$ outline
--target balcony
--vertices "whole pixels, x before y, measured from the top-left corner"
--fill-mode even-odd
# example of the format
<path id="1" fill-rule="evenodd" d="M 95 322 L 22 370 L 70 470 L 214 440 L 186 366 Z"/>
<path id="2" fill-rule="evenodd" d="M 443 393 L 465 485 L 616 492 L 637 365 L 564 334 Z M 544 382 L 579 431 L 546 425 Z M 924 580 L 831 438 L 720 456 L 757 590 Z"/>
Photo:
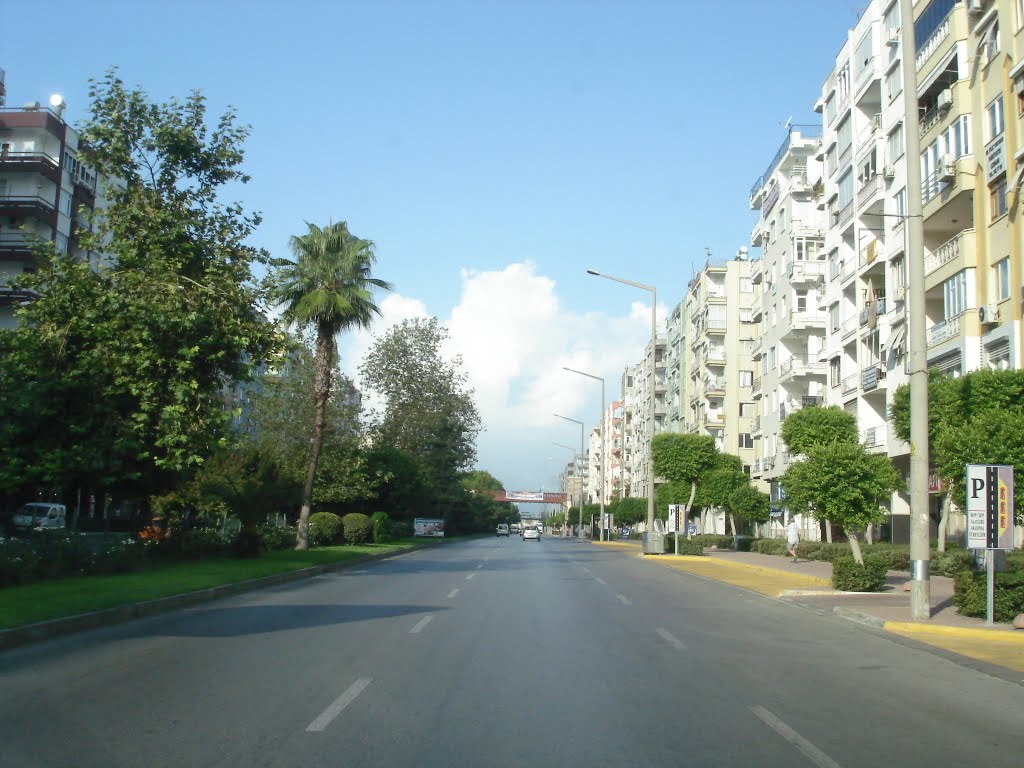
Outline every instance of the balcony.
<path id="1" fill-rule="evenodd" d="M 843 396 L 845 396 L 856 393 L 858 391 L 859 385 L 858 381 L 859 377 L 857 374 L 852 374 L 843 378 L 841 382 L 841 391 Z"/>
<path id="2" fill-rule="evenodd" d="M 13 172 L 28 173 L 39 173 L 56 184 L 60 184 L 61 178 L 60 163 L 58 159 L 44 152 L 30 151 L 8 151 L 0 152 L 0 172 L 7 173 Z"/>
<path id="3" fill-rule="evenodd" d="M 791 263 L 788 269 L 788 274 L 790 282 L 795 285 L 816 283 L 824 278 L 826 266 L 826 262 L 822 261 L 796 261 Z"/>
<path id="4" fill-rule="evenodd" d="M 815 329 L 824 329 L 828 319 L 828 315 L 815 309 L 808 309 L 800 310 L 791 310 L 788 317 L 789 331 L 796 332 Z"/>
<path id="5" fill-rule="evenodd" d="M 728 324 L 726 318 L 710 317 L 707 320 L 705 330 L 707 334 L 720 335 L 726 333 Z"/>
<path id="6" fill-rule="evenodd" d="M 15 233 L 8 232 L 4 232 L 0 234 L 0 261 L 23 261 L 30 260 L 34 258 L 31 248 L 32 242 L 25 234 L 19 232 Z"/>
<path id="7" fill-rule="evenodd" d="M 915 60 L 915 69 L 919 72 L 948 50 L 953 45 L 955 40 L 962 40 L 967 38 L 967 25 L 963 13 L 954 13 L 955 8 L 963 8 L 963 3 L 951 4 L 950 12 L 942 22 L 936 26 L 931 35 L 926 40 L 917 40 L 917 52 Z"/>
<path id="8" fill-rule="evenodd" d="M 887 435 L 887 430 L 885 426 L 880 426 L 869 428 L 865 431 L 864 444 L 867 449 L 877 449 L 886 447 Z"/>
<path id="9" fill-rule="evenodd" d="M 759 414 L 754 420 L 752 426 L 752 433 L 756 434 L 761 433 L 762 429 L 762 418 Z"/>
<path id="10" fill-rule="evenodd" d="M 884 381 L 886 372 L 885 368 L 876 363 L 862 370 L 861 375 L 861 385 L 865 393 L 877 389 L 880 383 Z"/>
<path id="11" fill-rule="evenodd" d="M 960 336 L 960 331 L 962 312 L 961 314 L 947 319 L 933 325 L 928 331 L 928 346 L 932 347 Z"/>
<path id="12" fill-rule="evenodd" d="M 726 365 L 726 353 L 724 347 L 709 347 L 706 351 L 704 355 L 705 364 L 709 365 L 722 366 Z"/>
<path id="13" fill-rule="evenodd" d="M 926 290 L 933 288 L 963 269 L 977 266 L 975 229 L 971 228 L 959 233 L 926 255 L 924 259 L 924 268 L 926 279 Z"/>
<path id="14" fill-rule="evenodd" d="M 51 227 L 56 228 L 56 211 L 53 201 L 38 195 L 30 196 L 5 195 L 0 197 L 0 216 L 16 218 L 31 217 L 41 220 Z"/>
<path id="15" fill-rule="evenodd" d="M 843 322 L 841 328 L 841 332 L 844 342 L 847 337 L 856 332 L 860 325 L 859 319 L 857 315 L 852 315 Z"/>
<path id="16" fill-rule="evenodd" d="M 724 377 L 708 377 L 705 381 L 705 395 L 712 397 L 724 397 L 726 388 L 726 382 Z"/>
<path id="17" fill-rule="evenodd" d="M 824 375 L 826 371 L 826 364 L 821 362 L 816 358 L 809 355 L 794 355 L 781 363 L 779 369 L 779 378 L 780 382 L 791 379 L 812 375 Z"/>
<path id="18" fill-rule="evenodd" d="M 752 397 L 756 399 L 761 397 L 762 393 L 762 377 L 755 377 L 753 380 L 751 390 Z"/>
<path id="19" fill-rule="evenodd" d="M 884 191 L 884 177 L 880 174 L 876 173 L 863 181 L 858 191 L 858 209 L 861 213 L 871 208 L 873 204 L 883 202 L 882 195 Z"/>

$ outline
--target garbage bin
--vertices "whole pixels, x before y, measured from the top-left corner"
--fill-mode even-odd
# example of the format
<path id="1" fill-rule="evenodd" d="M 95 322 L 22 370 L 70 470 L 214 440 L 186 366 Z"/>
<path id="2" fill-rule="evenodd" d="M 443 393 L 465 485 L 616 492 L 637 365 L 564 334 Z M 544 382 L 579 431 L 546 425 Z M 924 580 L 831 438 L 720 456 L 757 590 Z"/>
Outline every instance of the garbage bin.
<path id="1" fill-rule="evenodd" d="M 644 554 L 665 554 L 665 534 L 660 532 L 644 532 L 642 540 L 642 550 Z"/>

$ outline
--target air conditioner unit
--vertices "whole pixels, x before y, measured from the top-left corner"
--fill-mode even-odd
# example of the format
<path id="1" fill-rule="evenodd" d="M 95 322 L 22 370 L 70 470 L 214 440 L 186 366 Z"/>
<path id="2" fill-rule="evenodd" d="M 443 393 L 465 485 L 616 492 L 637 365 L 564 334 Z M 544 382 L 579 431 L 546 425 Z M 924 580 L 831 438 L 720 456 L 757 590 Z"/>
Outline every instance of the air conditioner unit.
<path id="1" fill-rule="evenodd" d="M 938 177 L 940 181 L 951 181 L 955 178 L 956 170 L 956 158 L 952 155 L 947 154 L 940 156 L 938 166 Z"/>
<path id="2" fill-rule="evenodd" d="M 979 306 L 978 312 L 979 320 L 982 325 L 991 325 L 999 323 L 999 311 L 997 306 L 990 304 Z"/>
<path id="3" fill-rule="evenodd" d="M 953 97 L 950 89 L 945 89 L 938 94 L 937 103 L 937 108 L 940 110 L 947 110 L 951 108 L 953 103 Z"/>
<path id="4" fill-rule="evenodd" d="M 983 0 L 967 0 L 967 10 L 970 15 L 980 15 L 983 11 Z"/>
<path id="5" fill-rule="evenodd" d="M 887 39 L 886 44 L 890 46 L 895 47 L 900 44 L 900 32 L 901 31 L 897 30 L 892 33 L 892 35 Z"/>
<path id="6" fill-rule="evenodd" d="M 883 174 L 884 178 L 890 180 L 895 178 L 895 167 L 892 165 L 886 165 L 883 169 Z"/>

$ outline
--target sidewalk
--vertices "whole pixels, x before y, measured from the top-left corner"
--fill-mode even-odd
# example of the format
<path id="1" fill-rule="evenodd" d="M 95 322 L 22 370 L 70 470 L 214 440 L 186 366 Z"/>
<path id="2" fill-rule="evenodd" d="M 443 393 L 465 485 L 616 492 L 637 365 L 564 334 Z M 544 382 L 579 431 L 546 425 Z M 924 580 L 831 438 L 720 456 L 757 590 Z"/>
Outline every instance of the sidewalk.
<path id="1" fill-rule="evenodd" d="M 983 619 L 961 616 L 953 605 L 953 578 L 933 575 L 930 580 L 931 618 L 925 621 L 911 621 L 909 607 L 910 597 L 903 587 L 911 580 L 908 573 L 889 571 L 884 591 L 877 593 L 848 593 L 834 591 L 831 587 L 832 564 L 825 561 L 801 560 L 794 564 L 788 557 L 709 549 L 703 557 L 665 555 L 645 558 L 657 564 L 783 599 L 825 613 L 831 613 L 972 658 L 1024 672 L 1024 631 L 1015 631 L 1006 623 L 988 627 Z M 640 542 L 612 541 L 594 545 L 640 554 Z"/>

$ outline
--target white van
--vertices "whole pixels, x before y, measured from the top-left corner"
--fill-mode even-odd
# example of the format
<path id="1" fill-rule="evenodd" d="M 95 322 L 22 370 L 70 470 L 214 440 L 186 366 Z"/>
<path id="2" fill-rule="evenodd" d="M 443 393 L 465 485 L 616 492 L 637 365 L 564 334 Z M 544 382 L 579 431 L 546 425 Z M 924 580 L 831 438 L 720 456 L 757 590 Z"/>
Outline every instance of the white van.
<path id="1" fill-rule="evenodd" d="M 12 519 L 12 523 L 15 530 L 24 531 L 43 529 L 60 529 L 66 527 L 66 507 L 61 504 L 42 502 L 35 502 L 26 504 L 16 511 Z"/>

